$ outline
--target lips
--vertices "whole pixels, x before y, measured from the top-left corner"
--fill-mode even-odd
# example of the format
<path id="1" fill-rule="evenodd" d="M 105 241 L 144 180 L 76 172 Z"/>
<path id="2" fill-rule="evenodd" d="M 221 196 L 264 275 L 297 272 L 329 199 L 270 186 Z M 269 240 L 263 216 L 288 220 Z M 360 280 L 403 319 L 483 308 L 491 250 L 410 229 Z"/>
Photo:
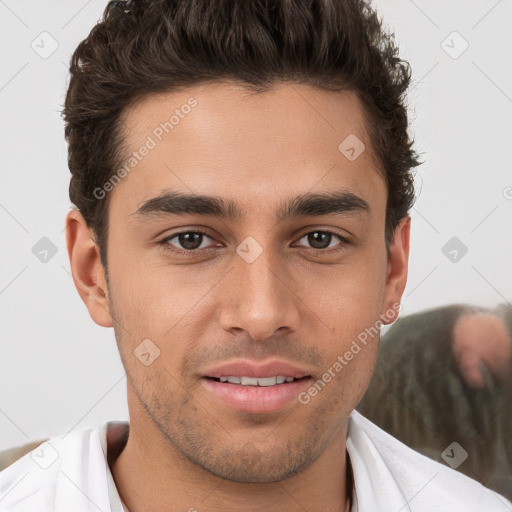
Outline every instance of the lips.
<path id="1" fill-rule="evenodd" d="M 277 361 L 262 363 L 258 363 L 247 361 L 237 361 L 223 364 L 211 369 L 206 370 L 202 376 L 202 380 L 205 391 L 211 395 L 215 402 L 244 412 L 261 413 L 274 412 L 299 403 L 297 398 L 299 393 L 307 387 L 311 378 L 311 374 L 307 368 L 301 368 L 285 362 Z"/>
<path id="2" fill-rule="evenodd" d="M 205 370 L 203 376 L 218 379 L 222 377 L 236 377 L 261 378 L 261 379 L 281 376 L 288 377 L 292 377 L 295 379 L 300 379 L 311 375 L 307 368 L 300 368 L 287 362 L 279 361 L 272 361 L 264 363 L 258 363 L 245 360 L 246 361 L 235 361 L 223 364 L 210 369 Z"/>
<path id="3" fill-rule="evenodd" d="M 221 376 L 218 380 L 221 382 L 227 382 L 240 385 L 262 386 L 264 387 L 277 385 L 279 384 L 283 384 L 286 382 L 292 382 L 297 379 L 293 378 L 295 377 L 285 376 L 259 377 L 253 377 L 243 376 L 239 377 L 235 376 Z"/>

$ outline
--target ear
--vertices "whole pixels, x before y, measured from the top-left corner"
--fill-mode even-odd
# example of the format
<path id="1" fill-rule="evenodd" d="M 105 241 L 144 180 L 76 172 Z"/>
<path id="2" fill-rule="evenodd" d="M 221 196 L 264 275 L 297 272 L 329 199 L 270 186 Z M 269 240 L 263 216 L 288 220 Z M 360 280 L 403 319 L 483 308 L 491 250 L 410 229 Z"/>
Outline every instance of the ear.
<path id="1" fill-rule="evenodd" d="M 399 223 L 395 230 L 393 240 L 390 246 L 387 265 L 387 269 L 385 290 L 385 294 L 381 318 L 384 324 L 390 324 L 396 320 L 401 309 L 400 304 L 401 298 L 405 288 L 407 280 L 409 251 L 410 229 L 410 217 L 406 215 Z"/>
<path id="2" fill-rule="evenodd" d="M 113 327 L 111 314 L 109 309 L 108 292 L 104 269 L 100 259 L 99 250 L 96 244 L 93 232 L 87 225 L 82 215 L 76 210 L 71 210 L 66 217 L 66 240 L 72 275 L 74 283 L 94 322 L 103 327 Z"/>

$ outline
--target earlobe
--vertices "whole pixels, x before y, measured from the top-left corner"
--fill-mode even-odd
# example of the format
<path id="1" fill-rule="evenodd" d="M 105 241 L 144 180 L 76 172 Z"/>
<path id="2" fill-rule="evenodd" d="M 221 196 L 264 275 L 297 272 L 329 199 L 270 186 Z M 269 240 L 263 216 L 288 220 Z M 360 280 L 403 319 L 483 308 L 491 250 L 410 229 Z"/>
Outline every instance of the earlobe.
<path id="1" fill-rule="evenodd" d="M 397 319 L 400 309 L 400 302 L 407 282 L 410 230 L 410 217 L 406 215 L 399 223 L 395 230 L 394 237 L 390 246 L 386 274 L 385 297 L 381 317 L 384 324 L 389 324 L 393 322 Z"/>
<path id="2" fill-rule="evenodd" d="M 88 227 L 81 213 L 76 210 L 71 210 L 66 217 L 66 241 L 73 280 L 80 296 L 84 302 L 92 319 L 100 326 L 113 327 L 112 319 L 109 308 L 108 293 L 104 269 L 101 263 L 98 247 L 95 242 L 92 230 Z"/>

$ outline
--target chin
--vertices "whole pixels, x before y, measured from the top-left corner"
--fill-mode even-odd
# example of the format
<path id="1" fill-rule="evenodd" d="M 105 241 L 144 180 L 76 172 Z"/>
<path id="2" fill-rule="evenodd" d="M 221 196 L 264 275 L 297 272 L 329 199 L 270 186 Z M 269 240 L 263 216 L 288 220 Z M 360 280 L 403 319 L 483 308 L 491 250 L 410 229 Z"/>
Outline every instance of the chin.
<path id="1" fill-rule="evenodd" d="M 253 460 L 250 458 L 239 458 L 236 463 L 228 463 L 224 460 L 218 464 L 212 464 L 211 460 L 203 468 L 216 476 L 225 480 L 242 483 L 276 483 L 287 479 L 301 472 L 308 465 L 307 461 L 295 462 L 291 465 L 286 464 L 289 461 L 283 461 L 276 466 L 275 462 L 270 463 L 262 461 L 262 455 L 260 454 L 257 459 Z"/>
<path id="2" fill-rule="evenodd" d="M 231 438 L 225 445 L 214 444 L 206 449 L 201 449 L 196 446 L 189 445 L 190 450 L 187 457 L 190 461 L 212 474 L 225 480 L 243 483 L 270 483 L 283 481 L 301 472 L 315 461 L 318 450 L 314 450 L 313 446 L 307 439 L 283 442 L 271 445 L 267 442 L 260 447 L 251 440 L 237 446 Z"/>

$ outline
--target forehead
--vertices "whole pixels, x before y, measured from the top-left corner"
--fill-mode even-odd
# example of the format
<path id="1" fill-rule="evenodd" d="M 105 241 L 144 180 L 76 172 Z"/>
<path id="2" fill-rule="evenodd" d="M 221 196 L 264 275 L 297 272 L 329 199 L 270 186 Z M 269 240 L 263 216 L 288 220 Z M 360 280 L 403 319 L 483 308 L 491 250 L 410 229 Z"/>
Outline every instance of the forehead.
<path id="1" fill-rule="evenodd" d="M 370 145 L 364 109 L 356 94 L 349 91 L 331 92 L 304 85 L 280 84 L 265 92 L 256 94 L 234 83 L 215 82 L 175 92 L 153 95 L 143 99 L 124 113 L 122 127 L 125 134 L 124 177 L 116 186 L 111 195 L 123 197 L 122 205 L 133 212 L 141 201 L 169 188 L 183 192 L 231 197 L 254 207 L 262 202 L 268 206 L 276 196 L 301 194 L 306 191 L 319 192 L 341 187 L 372 200 L 372 196 L 386 195 L 385 186 Z"/>

